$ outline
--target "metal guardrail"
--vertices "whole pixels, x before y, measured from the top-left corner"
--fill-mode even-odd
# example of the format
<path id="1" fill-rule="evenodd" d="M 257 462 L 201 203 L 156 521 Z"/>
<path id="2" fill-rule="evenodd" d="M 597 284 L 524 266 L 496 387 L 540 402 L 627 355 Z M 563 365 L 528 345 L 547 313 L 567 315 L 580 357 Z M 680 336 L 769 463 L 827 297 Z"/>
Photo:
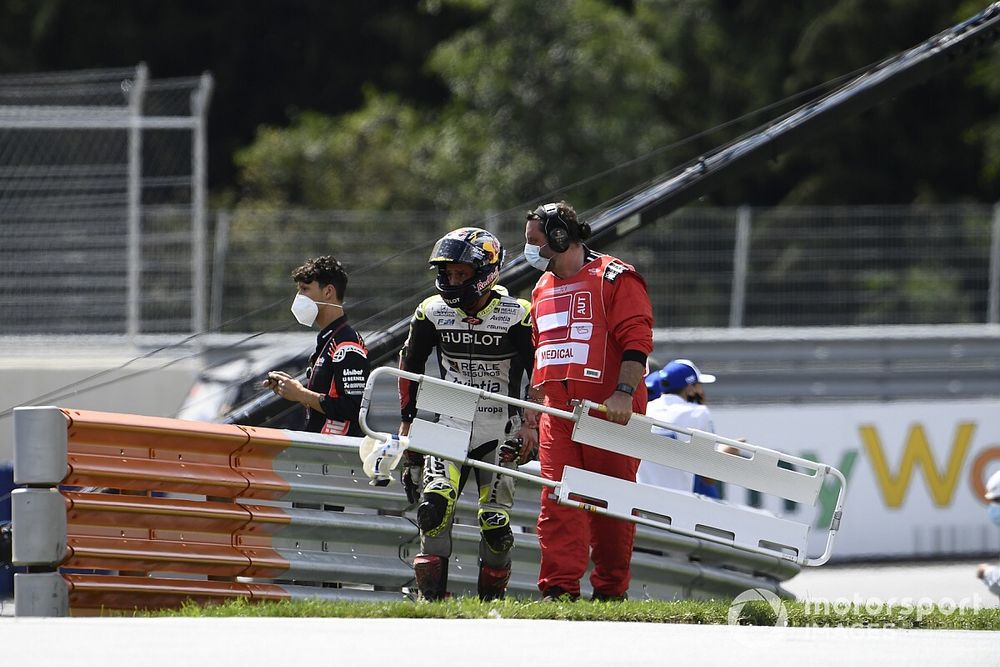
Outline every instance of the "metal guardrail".
<path id="1" fill-rule="evenodd" d="M 362 473 L 357 444 L 361 439 L 34 406 L 15 411 L 15 490 L 13 494 L 13 562 L 30 570 L 15 576 L 15 615 L 99 614 L 101 610 L 174 607 L 188 599 L 210 603 L 238 596 L 255 600 L 313 597 L 340 599 L 400 599 L 413 582 L 408 558 L 416 552 L 418 534 L 400 487 L 373 488 Z M 639 530 L 631 596 L 656 598 L 732 596 L 750 587 L 765 587 L 787 596 L 779 584 L 799 571 L 796 565 L 780 558 L 746 553 L 702 540 Z M 514 509 L 514 520 L 524 528 L 515 535 L 514 572 L 508 591 L 515 596 L 537 596 L 538 540 L 530 531 L 538 514 L 537 502 L 523 492 Z M 475 594 L 479 529 L 461 520 L 476 513 L 471 500 L 462 500 L 458 509 L 451 587 L 455 594 Z M 292 502 L 338 504 L 343 512 L 289 506 Z"/>
<path id="2" fill-rule="evenodd" d="M 821 401 L 888 401 L 914 399 L 975 398 L 1000 395 L 1000 326 L 985 324 L 958 325 L 798 328 L 707 329 L 654 330 L 654 358 L 662 364 L 673 358 L 692 358 L 707 372 L 717 375 L 720 380 L 709 389 L 711 404 L 806 403 Z"/>

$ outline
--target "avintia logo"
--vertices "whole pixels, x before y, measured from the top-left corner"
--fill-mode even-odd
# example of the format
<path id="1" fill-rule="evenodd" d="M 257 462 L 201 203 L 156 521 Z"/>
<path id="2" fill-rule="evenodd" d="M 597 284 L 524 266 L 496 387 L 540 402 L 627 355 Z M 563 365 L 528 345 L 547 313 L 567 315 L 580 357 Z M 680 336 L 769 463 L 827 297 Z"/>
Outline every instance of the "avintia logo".
<path id="1" fill-rule="evenodd" d="M 775 617 L 774 627 L 785 627 L 789 624 L 787 610 L 781 598 L 771 591 L 760 588 L 753 588 L 745 591 L 736 597 L 730 605 L 727 615 L 727 625 L 738 625 L 744 607 L 751 602 L 762 602 L 769 605 Z"/>

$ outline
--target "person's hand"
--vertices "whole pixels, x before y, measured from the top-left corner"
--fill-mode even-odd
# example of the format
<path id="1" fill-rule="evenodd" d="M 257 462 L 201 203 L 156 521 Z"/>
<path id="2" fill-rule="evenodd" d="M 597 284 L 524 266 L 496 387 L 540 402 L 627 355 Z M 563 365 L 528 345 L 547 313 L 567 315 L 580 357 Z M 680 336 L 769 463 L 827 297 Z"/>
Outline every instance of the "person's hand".
<path id="1" fill-rule="evenodd" d="M 604 403 L 608 420 L 616 423 L 623 424 L 627 423 L 631 416 L 632 412 L 632 396 L 620 391 L 615 391 L 612 395 L 605 400 Z"/>
<path id="2" fill-rule="evenodd" d="M 506 439 L 499 447 L 498 452 L 498 456 L 500 464 L 513 464 L 517 466 L 523 465 L 528 462 L 535 459 L 537 454 L 537 449 L 529 446 L 524 440 L 520 434 L 518 436 Z"/>
<path id="3" fill-rule="evenodd" d="M 283 371 L 270 371 L 267 376 L 266 383 L 267 387 L 280 397 L 293 401 L 298 401 L 304 392 L 304 388 L 300 382 Z"/>
<path id="4" fill-rule="evenodd" d="M 986 572 L 989 567 L 989 565 L 985 563 L 982 563 L 978 565 L 976 574 L 977 578 L 982 579 L 984 578 Z"/>
<path id="5" fill-rule="evenodd" d="M 528 421 L 521 424 L 519 431 L 519 438 L 521 441 L 521 446 L 518 455 L 518 461 L 520 465 L 536 458 L 539 445 L 539 433 L 537 424 L 533 427 L 528 425 Z"/>

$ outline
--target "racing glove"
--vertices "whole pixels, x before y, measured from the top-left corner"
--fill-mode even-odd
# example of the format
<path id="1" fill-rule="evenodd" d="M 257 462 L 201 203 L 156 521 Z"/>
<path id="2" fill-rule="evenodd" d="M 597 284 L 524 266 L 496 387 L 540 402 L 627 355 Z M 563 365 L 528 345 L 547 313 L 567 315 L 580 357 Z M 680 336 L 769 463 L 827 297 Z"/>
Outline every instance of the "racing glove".
<path id="1" fill-rule="evenodd" d="M 499 459 L 501 463 L 506 464 L 514 463 L 519 466 L 524 464 L 537 458 L 537 449 L 528 452 L 522 457 L 520 453 L 524 440 L 520 437 L 506 439 L 499 447 Z"/>
<path id="2" fill-rule="evenodd" d="M 422 454 L 407 450 L 404 455 L 404 465 L 400 471 L 400 481 L 406 494 L 407 500 L 411 505 L 416 503 L 420 500 L 424 458 Z"/>

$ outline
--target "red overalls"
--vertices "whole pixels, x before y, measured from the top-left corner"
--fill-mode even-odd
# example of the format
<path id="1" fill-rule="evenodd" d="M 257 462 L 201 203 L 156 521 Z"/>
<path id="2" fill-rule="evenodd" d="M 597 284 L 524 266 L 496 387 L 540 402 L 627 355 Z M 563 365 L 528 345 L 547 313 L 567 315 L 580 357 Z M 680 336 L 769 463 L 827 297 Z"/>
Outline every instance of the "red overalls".
<path id="1" fill-rule="evenodd" d="M 618 383 L 623 350 L 634 350 L 648 355 L 652 349 L 652 311 L 644 281 L 632 267 L 611 256 L 598 254 L 587 249 L 583 268 L 575 275 L 564 280 L 549 272 L 543 273 L 532 294 L 536 349 L 532 383 L 543 388 L 546 405 L 569 411 L 571 399 L 588 399 L 600 403 L 610 397 Z M 628 590 L 635 524 L 557 504 L 548 498 L 550 488 L 543 488 L 537 531 L 542 554 L 538 588 L 543 591 L 555 587 L 577 596 L 591 556 L 595 565 L 590 580 L 594 589 L 608 596 L 621 596 Z M 543 414 L 540 421 L 540 461 L 543 478 L 559 480 L 566 465 L 634 481 L 639 459 L 576 443 L 571 438 L 573 422 Z M 644 384 L 640 382 L 633 396 L 633 412 L 644 414 L 648 397 Z"/>

